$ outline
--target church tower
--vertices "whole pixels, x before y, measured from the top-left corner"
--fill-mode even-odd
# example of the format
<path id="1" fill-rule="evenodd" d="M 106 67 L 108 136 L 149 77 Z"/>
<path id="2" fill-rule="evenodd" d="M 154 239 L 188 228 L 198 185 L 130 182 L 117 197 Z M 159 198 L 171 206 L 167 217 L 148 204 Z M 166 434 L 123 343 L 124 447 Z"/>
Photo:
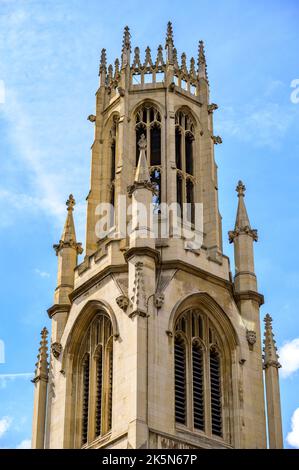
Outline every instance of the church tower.
<path id="1" fill-rule="evenodd" d="M 43 333 L 34 382 L 35 390 L 33 429 L 33 447 L 50 448 L 267 448 L 266 407 L 268 411 L 270 446 L 278 448 L 282 446 L 278 369 L 279 365 L 270 320 L 266 317 L 265 353 L 262 357 L 259 310 L 264 298 L 258 291 L 254 265 L 253 247 L 258 232 L 251 227 L 245 204 L 245 185 L 240 181 L 237 186 L 238 206 L 235 227 L 229 234 L 229 241 L 234 244 L 236 276 L 232 276 L 228 257 L 223 253 L 221 216 L 219 211 L 217 169 L 214 156 L 215 146 L 223 141 L 213 131 L 213 114 L 219 106 L 210 102 L 204 43 L 200 40 L 196 60 L 192 57 L 188 62 L 184 52 L 179 59 L 174 43 L 172 25 L 168 22 L 165 46 L 159 45 L 156 55 L 147 47 L 143 58 L 138 47 L 132 49 L 130 29 L 125 26 L 120 60 L 107 67 L 105 48 L 101 54 L 95 114 L 87 117 L 96 130 L 92 146 L 90 190 L 87 199 L 86 243 L 83 261 L 78 264 L 78 254 L 82 253 L 81 243 L 77 243 L 73 215 L 75 201 L 72 195 L 68 198 L 66 221 L 61 240 L 54 246 L 58 260 L 58 276 L 53 305 L 48 311 L 52 326 L 49 350 L 46 329 Z M 264 395 L 264 374 L 266 382 L 268 407 Z"/>

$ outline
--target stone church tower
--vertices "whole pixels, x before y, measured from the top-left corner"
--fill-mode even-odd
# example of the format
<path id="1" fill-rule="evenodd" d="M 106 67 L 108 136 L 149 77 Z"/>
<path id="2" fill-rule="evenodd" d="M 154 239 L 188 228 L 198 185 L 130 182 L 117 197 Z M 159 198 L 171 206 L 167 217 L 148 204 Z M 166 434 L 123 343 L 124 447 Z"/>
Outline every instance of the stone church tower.
<path id="1" fill-rule="evenodd" d="M 245 187 L 241 181 L 237 184 L 238 207 L 234 230 L 229 233 L 229 241 L 235 245 L 235 277 L 231 273 L 230 263 L 222 248 L 222 227 L 218 204 L 217 166 L 214 157 L 214 148 L 222 139 L 213 132 L 213 114 L 218 106 L 209 100 L 209 85 L 203 41 L 199 42 L 197 61 L 192 57 L 189 65 L 183 52 L 180 62 L 174 44 L 172 25 L 168 23 L 164 54 L 161 44 L 155 57 L 148 46 L 143 61 L 137 46 L 132 54 L 130 28 L 124 30 L 121 59 L 106 67 L 106 49 L 102 50 L 99 73 L 100 83 L 96 95 L 96 114 L 88 117 L 96 129 L 92 147 L 90 191 L 87 198 L 86 245 L 84 261 L 78 264 L 77 257 L 83 251 L 76 239 L 73 215 L 75 200 L 71 194 L 67 202 L 67 218 L 60 241 L 54 246 L 58 261 L 58 276 L 53 305 L 48 311 L 53 326 L 48 350 L 47 330 L 43 329 L 34 381 L 35 390 L 32 447 L 38 448 L 267 448 L 266 413 L 267 407 L 269 444 L 271 448 L 282 448 L 282 435 L 277 354 L 270 315 L 266 317 L 264 356 L 262 355 L 259 310 L 264 298 L 258 291 L 254 265 L 253 245 L 257 238 L 257 231 L 251 228 L 244 201 Z M 116 211 L 107 218 L 102 210 L 111 203 Z M 267 405 L 264 396 L 264 377 L 266 384 Z M 130 220 L 130 230 L 125 226 Z"/>

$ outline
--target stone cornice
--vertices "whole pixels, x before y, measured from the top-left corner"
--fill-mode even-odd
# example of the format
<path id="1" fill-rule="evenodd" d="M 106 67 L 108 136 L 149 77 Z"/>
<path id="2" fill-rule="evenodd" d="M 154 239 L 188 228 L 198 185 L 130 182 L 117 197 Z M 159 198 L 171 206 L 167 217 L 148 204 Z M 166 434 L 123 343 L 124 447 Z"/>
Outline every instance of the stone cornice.
<path id="1" fill-rule="evenodd" d="M 278 360 L 269 360 L 268 362 L 263 365 L 263 369 L 265 370 L 269 368 L 269 367 L 273 367 L 277 369 L 281 368 L 282 367 Z"/>
<path id="2" fill-rule="evenodd" d="M 261 306 L 264 302 L 264 296 L 254 291 L 247 291 L 236 293 L 234 289 L 234 284 L 230 281 L 208 272 L 198 267 L 193 266 L 181 260 L 170 260 L 168 261 L 163 261 L 161 266 L 162 270 L 171 269 L 180 270 L 194 275 L 226 289 L 232 294 L 236 302 L 243 300 L 254 300 Z M 128 264 L 123 264 L 121 265 L 116 265 L 108 266 L 98 273 L 90 278 L 83 284 L 74 290 L 69 296 L 71 303 L 107 276 L 114 273 L 123 273 L 128 271 Z M 150 256 L 154 258 L 157 264 L 160 264 L 160 254 L 158 251 L 148 247 L 142 247 L 138 248 L 130 248 L 123 254 L 127 262 L 133 255 L 142 256 Z M 63 311 L 70 309 L 70 305 L 53 305 L 48 311 L 50 318 L 58 311 Z"/>
<path id="3" fill-rule="evenodd" d="M 113 273 L 120 273 L 127 272 L 128 268 L 127 264 L 124 264 L 120 265 L 114 265 L 108 266 L 101 271 L 90 278 L 84 283 L 80 286 L 75 289 L 74 290 L 69 296 L 71 302 L 72 302 L 83 294 L 96 284 L 109 275 Z"/>
<path id="4" fill-rule="evenodd" d="M 156 264 L 160 264 L 160 260 L 161 256 L 159 251 L 149 247 L 133 247 L 125 251 L 124 256 L 124 257 L 127 262 L 134 256 L 149 256 L 155 259 Z"/>
<path id="5" fill-rule="evenodd" d="M 78 254 L 82 254 L 83 252 L 82 243 L 77 243 L 77 242 L 72 240 L 70 241 L 65 241 L 61 240 L 60 239 L 59 244 L 54 244 L 53 247 L 56 253 L 57 256 L 62 249 L 67 248 L 71 248 L 76 250 Z"/>
<path id="6" fill-rule="evenodd" d="M 249 290 L 247 291 L 239 292 L 235 292 L 234 295 L 236 302 L 238 302 L 244 300 L 252 300 L 257 302 L 259 306 L 263 305 L 264 303 L 264 297 L 263 295 L 259 293 L 254 291 Z"/>
<path id="7" fill-rule="evenodd" d="M 64 312 L 68 313 L 71 307 L 71 305 L 69 304 L 54 304 L 54 305 L 50 307 L 47 311 L 49 317 L 51 320 L 56 313 Z"/>
<path id="8" fill-rule="evenodd" d="M 48 382 L 48 378 L 47 376 L 43 374 L 40 374 L 38 375 L 31 380 L 31 382 L 35 384 L 39 382 L 40 381 L 46 382 L 46 383 Z"/>
<path id="9" fill-rule="evenodd" d="M 233 243 L 235 239 L 236 238 L 240 235 L 246 235 L 250 236 L 253 240 L 254 241 L 258 241 L 258 233 L 256 229 L 251 229 L 250 226 L 246 226 L 241 228 L 237 227 L 236 226 L 235 230 L 231 231 L 228 232 L 229 242 L 229 243 Z"/>
<path id="10" fill-rule="evenodd" d="M 185 262 L 180 260 L 172 261 L 163 261 L 162 265 L 162 269 L 174 269 L 181 270 L 188 273 L 192 274 L 203 279 L 207 280 L 228 290 L 233 294 L 233 283 L 230 281 L 222 278 L 216 275 L 210 273 L 198 267 L 196 267 Z"/>

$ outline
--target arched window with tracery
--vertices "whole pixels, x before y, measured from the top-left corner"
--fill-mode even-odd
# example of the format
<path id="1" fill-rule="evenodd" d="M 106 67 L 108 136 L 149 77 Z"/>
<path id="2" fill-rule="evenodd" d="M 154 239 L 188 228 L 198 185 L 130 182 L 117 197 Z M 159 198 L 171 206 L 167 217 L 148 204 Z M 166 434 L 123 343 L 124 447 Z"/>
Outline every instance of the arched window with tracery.
<path id="1" fill-rule="evenodd" d="M 84 446 L 88 445 L 95 439 L 106 434 L 111 430 L 112 424 L 112 398 L 113 364 L 113 347 L 112 324 L 110 318 L 104 313 L 98 313 L 93 320 L 86 332 L 79 348 L 79 352 L 77 389 L 78 403 L 79 408 L 77 414 L 78 435 L 80 435 L 80 441 L 79 445 Z"/>
<path id="2" fill-rule="evenodd" d="M 183 203 L 188 203 L 188 211 L 186 215 L 188 220 L 192 223 L 194 223 L 194 185 L 195 181 L 194 174 L 194 151 L 195 129 L 194 121 L 190 113 L 180 110 L 175 114 L 175 155 L 177 174 L 177 202 L 180 208 L 181 216 L 182 214 L 182 207 Z"/>
<path id="3" fill-rule="evenodd" d="M 150 103 L 144 103 L 139 109 L 136 114 L 135 128 L 136 136 L 136 165 L 137 167 L 139 156 L 139 146 L 138 144 L 143 134 L 145 136 L 147 144 L 146 154 L 152 183 L 154 182 L 157 192 L 153 197 L 154 208 L 158 209 L 161 202 L 161 115 L 157 108 Z"/>
<path id="4" fill-rule="evenodd" d="M 185 427 L 194 432 L 201 432 L 208 436 L 220 438 L 224 437 L 223 420 L 223 405 L 224 401 L 222 361 L 222 344 L 220 338 L 208 316 L 196 309 L 190 309 L 180 315 L 175 324 L 174 346 L 175 414 L 176 425 Z"/>

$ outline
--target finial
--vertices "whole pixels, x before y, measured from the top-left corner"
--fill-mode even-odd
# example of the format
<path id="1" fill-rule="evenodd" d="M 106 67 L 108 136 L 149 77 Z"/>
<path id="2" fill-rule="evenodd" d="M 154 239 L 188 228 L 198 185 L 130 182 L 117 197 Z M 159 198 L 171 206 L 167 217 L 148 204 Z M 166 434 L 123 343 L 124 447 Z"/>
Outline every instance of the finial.
<path id="1" fill-rule="evenodd" d="M 37 356 L 37 360 L 34 379 L 31 381 L 34 383 L 38 381 L 38 380 L 42 380 L 47 381 L 48 379 L 48 352 L 47 354 L 48 348 L 48 331 L 46 327 L 45 326 L 41 332 L 41 338 L 39 352 Z"/>
<path id="2" fill-rule="evenodd" d="M 118 58 L 116 58 L 115 63 L 115 71 L 114 75 L 115 79 L 118 79 L 119 75 L 119 67 L 120 63 Z"/>
<path id="3" fill-rule="evenodd" d="M 73 211 L 74 209 L 74 207 L 76 203 L 74 198 L 72 194 L 70 194 L 68 200 L 66 202 L 67 210 L 69 211 Z"/>
<path id="4" fill-rule="evenodd" d="M 167 29 L 166 40 L 165 49 L 167 49 L 167 60 L 169 64 L 173 64 L 174 58 L 174 47 L 173 34 L 172 23 L 169 21 L 167 25 Z"/>
<path id="5" fill-rule="evenodd" d="M 157 68 L 160 65 L 164 65 L 163 50 L 162 45 L 159 45 L 158 48 L 156 63 Z"/>
<path id="6" fill-rule="evenodd" d="M 106 50 L 104 47 L 101 52 L 101 57 L 100 61 L 99 74 L 101 74 L 101 72 L 106 72 L 107 59 L 106 58 Z"/>
<path id="7" fill-rule="evenodd" d="M 142 68 L 141 67 L 140 56 L 140 51 L 139 47 L 135 47 L 134 51 L 134 55 L 133 68 L 138 69 Z"/>
<path id="8" fill-rule="evenodd" d="M 177 52 L 177 49 L 175 48 L 173 48 L 173 63 L 176 68 L 178 68 Z"/>
<path id="9" fill-rule="evenodd" d="M 238 197 L 245 197 L 245 194 L 246 188 L 242 181 L 240 179 L 236 188 L 236 192 L 238 193 Z"/>
<path id="10" fill-rule="evenodd" d="M 131 51 L 131 42 L 130 40 L 131 36 L 130 31 L 128 26 L 125 26 L 123 36 L 123 49 L 129 49 L 127 50 Z"/>
<path id="11" fill-rule="evenodd" d="M 171 21 L 168 21 L 167 26 L 166 43 L 166 45 L 172 44 L 173 46 L 173 29 Z"/>
<path id="12" fill-rule="evenodd" d="M 272 325 L 272 320 L 271 315 L 267 314 L 264 319 L 265 325 L 264 342 L 263 340 L 264 346 L 263 350 L 264 354 L 263 358 L 264 360 L 264 368 L 270 367 L 270 366 L 278 368 L 282 367 L 278 360 L 279 358 L 277 351 L 276 342 L 274 336 Z"/>
<path id="13" fill-rule="evenodd" d="M 190 60 L 190 74 L 191 78 L 195 78 L 195 60 L 192 56 Z"/>
<path id="14" fill-rule="evenodd" d="M 147 144 L 147 142 L 144 134 L 142 134 L 138 142 L 138 144 L 140 151 L 142 150 L 146 150 Z"/>
<path id="15" fill-rule="evenodd" d="M 113 80 L 113 67 L 111 63 L 108 67 L 108 84 L 110 84 Z"/>
<path id="16" fill-rule="evenodd" d="M 201 39 L 199 42 L 198 55 L 198 74 L 199 78 L 205 78 L 207 81 L 207 67 L 205 54 L 204 47 L 204 43 Z"/>
<path id="17" fill-rule="evenodd" d="M 181 56 L 181 70 L 185 73 L 187 73 L 186 58 L 186 54 L 184 51 Z"/>
<path id="18" fill-rule="evenodd" d="M 129 55 L 131 51 L 131 35 L 128 26 L 125 26 L 123 36 L 122 51 L 121 60 L 121 64 L 122 68 L 128 66 L 126 65 L 130 65 L 129 62 Z"/>
<path id="19" fill-rule="evenodd" d="M 144 67 L 148 66 L 152 66 L 151 50 L 149 46 L 147 46 L 145 53 L 145 58 Z"/>

